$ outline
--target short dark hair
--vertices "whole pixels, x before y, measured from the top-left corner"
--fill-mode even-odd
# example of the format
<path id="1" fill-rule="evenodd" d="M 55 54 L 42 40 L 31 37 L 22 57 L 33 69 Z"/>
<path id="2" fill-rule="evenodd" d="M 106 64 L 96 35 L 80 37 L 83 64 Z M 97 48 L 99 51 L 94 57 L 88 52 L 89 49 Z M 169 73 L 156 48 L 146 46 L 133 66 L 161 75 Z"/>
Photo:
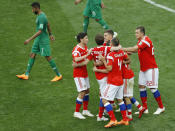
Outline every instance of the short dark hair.
<path id="1" fill-rule="evenodd" d="M 87 37 L 87 33 L 83 32 L 80 32 L 77 36 L 77 42 L 81 43 L 79 42 L 81 42 L 80 39 L 83 39 L 86 35 Z"/>
<path id="2" fill-rule="evenodd" d="M 112 30 L 107 30 L 103 33 L 107 33 L 112 35 L 113 36 L 114 35 L 114 31 Z"/>
<path id="3" fill-rule="evenodd" d="M 103 45 L 104 41 L 104 36 L 100 34 L 98 34 L 95 36 L 95 40 L 97 44 L 98 45 Z"/>
<path id="4" fill-rule="evenodd" d="M 145 27 L 143 26 L 139 26 L 135 29 L 138 30 L 139 28 L 140 32 L 142 32 L 145 36 Z"/>
<path id="5" fill-rule="evenodd" d="M 40 10 L 40 3 L 38 2 L 34 2 L 30 5 L 35 8 L 39 8 Z"/>
<path id="6" fill-rule="evenodd" d="M 114 46 L 118 46 L 119 44 L 119 39 L 117 38 L 113 38 L 111 41 L 113 45 Z"/>

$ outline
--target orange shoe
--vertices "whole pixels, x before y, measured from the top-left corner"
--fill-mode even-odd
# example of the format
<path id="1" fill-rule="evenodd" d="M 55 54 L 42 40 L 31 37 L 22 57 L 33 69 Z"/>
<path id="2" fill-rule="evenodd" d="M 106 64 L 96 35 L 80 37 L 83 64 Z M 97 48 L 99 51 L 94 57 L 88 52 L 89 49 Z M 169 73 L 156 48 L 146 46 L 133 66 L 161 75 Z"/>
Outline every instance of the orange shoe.
<path id="1" fill-rule="evenodd" d="M 29 78 L 29 76 L 27 75 L 24 74 L 20 75 L 16 75 L 17 77 L 24 80 L 28 80 Z"/>
<path id="2" fill-rule="evenodd" d="M 118 124 L 117 120 L 113 121 L 111 119 L 110 122 L 106 125 L 103 127 L 108 128 L 118 125 L 116 124 Z"/>
<path id="3" fill-rule="evenodd" d="M 129 125 L 129 121 L 127 120 L 123 121 L 125 120 L 120 120 L 122 121 L 118 122 L 118 125 Z"/>
<path id="4" fill-rule="evenodd" d="M 62 79 L 62 75 L 58 76 L 55 76 L 51 81 L 51 82 L 55 82 L 61 80 Z"/>

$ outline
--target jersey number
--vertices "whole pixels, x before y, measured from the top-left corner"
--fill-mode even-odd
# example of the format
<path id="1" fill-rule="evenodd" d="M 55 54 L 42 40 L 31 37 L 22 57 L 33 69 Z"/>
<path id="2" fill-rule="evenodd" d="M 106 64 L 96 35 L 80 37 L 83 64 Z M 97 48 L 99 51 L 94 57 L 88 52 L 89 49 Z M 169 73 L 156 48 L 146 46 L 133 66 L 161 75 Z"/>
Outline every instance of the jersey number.
<path id="1" fill-rule="evenodd" d="M 118 59 L 118 64 L 120 71 L 121 69 L 122 63 L 123 62 Z"/>

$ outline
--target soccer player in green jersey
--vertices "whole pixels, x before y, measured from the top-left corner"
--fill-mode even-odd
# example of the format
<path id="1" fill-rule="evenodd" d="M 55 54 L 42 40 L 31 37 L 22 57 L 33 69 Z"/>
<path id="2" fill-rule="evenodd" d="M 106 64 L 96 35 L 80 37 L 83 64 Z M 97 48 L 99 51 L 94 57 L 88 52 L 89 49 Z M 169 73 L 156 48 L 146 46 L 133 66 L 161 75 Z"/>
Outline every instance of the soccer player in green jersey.
<path id="1" fill-rule="evenodd" d="M 87 0 L 87 3 L 83 13 L 84 17 L 83 29 L 85 33 L 86 31 L 87 33 L 89 22 L 89 18 L 92 18 L 96 20 L 96 22 L 97 22 L 105 29 L 109 29 L 109 27 L 102 17 L 101 7 L 102 8 L 104 8 L 105 7 L 102 1 L 100 0 Z M 79 3 L 83 1 L 81 0 L 75 0 L 75 5 L 79 4 Z"/>
<path id="2" fill-rule="evenodd" d="M 56 76 L 51 80 L 52 82 L 61 80 L 62 79 L 62 75 L 60 74 L 56 65 L 54 61 L 51 56 L 50 42 L 49 37 L 50 35 L 50 39 L 53 40 L 54 40 L 54 37 L 51 32 L 51 29 L 46 16 L 44 12 L 42 12 L 40 8 L 40 4 L 37 2 L 35 2 L 31 4 L 32 8 L 32 12 L 37 15 L 36 22 L 36 33 L 31 37 L 24 42 L 25 45 L 29 43 L 31 40 L 35 39 L 33 44 L 32 49 L 28 63 L 27 69 L 25 73 L 21 75 L 16 75 L 17 77 L 21 79 L 28 80 L 29 78 L 29 74 L 31 70 L 35 60 L 35 56 L 38 54 L 42 55 L 40 56 L 45 56 L 45 57 L 56 74 Z M 49 33 L 49 35 L 47 34 Z M 48 30 L 48 33 L 47 32 Z"/>

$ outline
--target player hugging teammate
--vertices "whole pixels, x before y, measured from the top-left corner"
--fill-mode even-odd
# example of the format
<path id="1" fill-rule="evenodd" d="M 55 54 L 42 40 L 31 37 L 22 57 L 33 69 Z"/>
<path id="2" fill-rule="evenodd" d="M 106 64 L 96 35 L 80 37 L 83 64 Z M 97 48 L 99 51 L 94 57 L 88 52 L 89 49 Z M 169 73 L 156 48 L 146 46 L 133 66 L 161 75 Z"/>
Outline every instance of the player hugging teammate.
<path id="1" fill-rule="evenodd" d="M 77 37 L 78 45 L 74 48 L 72 53 L 73 59 L 74 75 L 74 79 L 79 93 L 76 102 L 76 109 L 73 116 L 82 119 L 86 118 L 82 115 L 93 116 L 87 109 L 88 102 L 89 98 L 89 81 L 86 66 L 90 60 L 94 60 L 94 65 L 93 70 L 99 85 L 100 102 L 99 107 L 99 112 L 97 116 L 97 121 L 106 121 L 109 119 L 103 116 L 105 108 L 110 118 L 109 124 L 105 125 L 106 129 L 107 128 L 118 125 L 129 125 L 129 121 L 133 121 L 132 114 L 132 104 L 134 104 L 138 109 L 140 111 L 135 113 L 138 114 L 140 119 L 143 113 L 148 113 L 146 87 L 150 88 L 153 93 L 155 98 L 158 103 L 159 107 L 154 114 L 159 114 L 165 111 L 165 107 L 163 106 L 158 88 L 158 70 L 157 66 L 155 62 L 154 55 L 152 52 L 153 46 L 151 40 L 145 35 L 145 31 L 144 27 L 138 27 L 136 30 L 136 37 L 139 41 L 137 46 L 128 48 L 122 48 L 119 42 L 119 39 L 113 37 L 113 30 L 108 30 L 104 32 L 104 36 L 100 35 L 101 34 L 96 35 L 95 39 L 97 46 L 89 50 L 87 48 L 88 38 L 86 33 L 79 33 Z M 140 94 L 143 106 L 143 108 L 139 103 L 133 96 L 134 80 L 134 73 L 130 66 L 131 60 L 128 54 L 136 53 L 137 49 L 141 66 L 141 70 L 139 76 L 139 82 Z M 118 122 L 113 111 L 112 103 L 117 99 L 120 110 L 122 116 L 122 120 Z M 81 114 L 79 110 L 83 102 L 83 113 Z M 142 57 L 147 57 L 147 60 L 145 64 Z"/>

